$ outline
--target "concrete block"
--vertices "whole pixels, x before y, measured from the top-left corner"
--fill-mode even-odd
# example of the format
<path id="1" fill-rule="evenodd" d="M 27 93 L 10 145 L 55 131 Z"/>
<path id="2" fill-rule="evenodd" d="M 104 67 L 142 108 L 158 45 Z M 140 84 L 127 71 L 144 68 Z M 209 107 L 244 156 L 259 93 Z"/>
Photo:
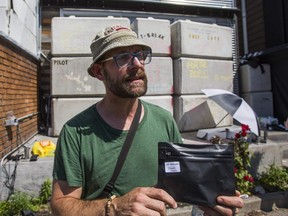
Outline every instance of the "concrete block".
<path id="1" fill-rule="evenodd" d="M 243 99 L 249 104 L 259 117 L 263 117 L 274 116 L 273 105 L 273 97 L 272 92 L 255 92 L 253 93 L 247 93 L 242 95 Z"/>
<path id="2" fill-rule="evenodd" d="M 7 14 L 7 9 L 4 7 L 0 7 L 0 21 L 1 19 L 0 26 L 0 31 L 1 31 L 7 35 L 8 35 L 8 18 L 6 12 Z"/>
<path id="3" fill-rule="evenodd" d="M 173 72 L 172 59 L 169 57 L 153 57 L 151 63 L 147 65 L 145 65 L 145 70 L 147 75 L 148 81 L 148 89 L 146 95 L 168 95 L 173 93 Z"/>
<path id="4" fill-rule="evenodd" d="M 148 102 L 159 106 L 172 113 L 170 114 L 173 115 L 173 111 L 172 98 L 173 100 L 172 96 L 168 95 L 166 96 L 143 96 L 140 98 L 144 101 L 146 101 Z"/>
<path id="5" fill-rule="evenodd" d="M 265 171 L 269 166 L 273 164 L 276 166 L 281 166 L 282 164 L 282 156 L 283 154 L 279 145 L 275 142 L 270 141 L 265 144 L 250 144 L 249 148 L 250 156 L 251 168 L 250 166 L 249 170 L 252 175 L 252 176 L 256 176 L 261 173 Z"/>
<path id="6" fill-rule="evenodd" d="M 27 12 L 25 16 L 24 24 L 27 29 L 35 36 L 37 35 L 38 26 L 37 25 L 37 18 L 34 12 L 29 9 L 28 11 L 27 9 Z"/>
<path id="7" fill-rule="evenodd" d="M 21 44 L 22 44 L 23 38 L 22 38 L 25 27 L 22 21 L 21 21 L 16 13 L 10 13 L 9 31 L 9 36 L 18 43 Z"/>
<path id="8" fill-rule="evenodd" d="M 97 33 L 105 28 L 105 27 L 113 25 L 122 25 L 126 27 L 130 27 L 130 22 L 128 18 L 103 18 L 73 17 L 55 17 L 52 19 L 51 38 L 52 36 L 51 51 L 52 55 L 56 56 L 91 55 L 90 46 L 91 42 L 95 37 Z"/>
<path id="9" fill-rule="evenodd" d="M 103 83 L 99 80 L 90 76 L 87 71 L 87 67 L 88 68 L 92 62 L 92 57 L 64 57 L 62 58 L 58 57 L 54 57 L 51 61 L 51 93 L 53 96 L 68 95 L 72 96 L 75 95 L 79 96 L 80 95 L 97 95 L 97 96 L 105 94 L 105 88 Z"/>
<path id="10" fill-rule="evenodd" d="M 39 2 L 39 0 L 25 0 L 26 3 L 30 9 L 35 15 L 36 13 L 37 5 Z"/>
<path id="11" fill-rule="evenodd" d="M 229 126 L 233 125 L 233 120 L 231 116 L 226 114 L 228 113 L 214 102 L 210 100 L 207 100 L 207 96 L 201 95 L 184 95 L 180 96 L 174 96 L 174 117 L 176 121 L 181 132 L 192 131 L 207 128 L 211 128 L 224 126 Z"/>
<path id="12" fill-rule="evenodd" d="M 153 56 L 171 56 L 171 43 L 170 26 L 170 22 L 169 20 L 161 19 L 155 19 L 151 17 L 147 18 L 136 18 L 131 25 L 131 27 L 137 34 L 139 38 L 150 46 L 151 46 L 153 52 Z"/>
<path id="13" fill-rule="evenodd" d="M 172 53 L 172 57 L 197 56 L 203 56 L 213 58 L 219 58 L 232 59 L 232 28 L 228 27 L 221 26 L 214 24 L 208 24 L 186 20 L 179 20 L 171 24 L 171 37 Z"/>
<path id="14" fill-rule="evenodd" d="M 227 90 L 231 92 L 233 89 L 233 61 L 218 60 L 214 60 L 191 58 L 180 58 L 173 61 L 173 68 L 174 88 L 175 94 L 181 95 L 182 94 L 196 94 L 202 93 L 201 89 L 209 88 L 213 88 Z"/>
<path id="15" fill-rule="evenodd" d="M 33 8 L 33 11 L 29 6 L 27 1 L 20 0 L 22 1 L 17 0 L 13 0 L 13 11 L 24 25 L 27 28 L 31 31 L 34 36 L 36 36 L 36 32 L 38 27 L 37 24 L 37 20 L 36 16 L 38 15 L 36 12 L 36 7 Z M 34 0 L 34 6 L 36 1 Z M 31 0 L 30 2 L 30 7 L 31 5 Z"/>
<path id="16" fill-rule="evenodd" d="M 36 35 L 35 35 L 30 31 L 26 28 L 23 29 L 23 30 L 21 42 L 22 47 L 30 52 L 36 56 L 37 56 L 37 40 Z"/>
<path id="17" fill-rule="evenodd" d="M 70 119 L 85 109 L 101 100 L 103 98 L 53 98 L 51 103 L 52 111 L 51 121 L 52 125 L 52 136 L 58 136 L 64 124 L 65 123 Z"/>
<path id="18" fill-rule="evenodd" d="M 0 3 L 0 7 L 2 7 L 6 9 L 8 8 L 9 5 L 10 7 L 10 0 L 1 0 Z"/>
<path id="19" fill-rule="evenodd" d="M 254 92 L 265 91 L 271 91 L 271 80 L 270 65 L 268 64 L 263 64 L 263 71 L 262 71 L 260 66 L 256 67 L 258 68 L 253 68 L 247 64 L 241 66 L 239 76 L 240 74 L 240 84 L 241 92 L 244 93 Z"/>

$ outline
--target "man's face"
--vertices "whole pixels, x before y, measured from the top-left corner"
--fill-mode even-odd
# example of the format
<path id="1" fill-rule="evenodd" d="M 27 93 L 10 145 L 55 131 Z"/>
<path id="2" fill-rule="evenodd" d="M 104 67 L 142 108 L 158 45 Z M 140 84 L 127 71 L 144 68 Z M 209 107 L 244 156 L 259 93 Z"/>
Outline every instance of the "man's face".
<path id="1" fill-rule="evenodd" d="M 132 65 L 128 67 L 123 67 L 119 68 L 114 60 L 106 61 L 108 62 L 103 63 L 103 74 L 105 78 L 104 82 L 107 89 L 113 93 L 113 94 L 122 98 L 133 98 L 142 96 L 146 94 L 147 88 L 147 78 L 144 67 L 138 60 L 137 58 L 134 58 Z M 105 58 L 108 58 L 112 56 L 124 53 L 133 53 L 138 52 L 142 50 L 140 46 L 132 46 L 134 47 L 118 48 L 113 50 L 105 55 Z"/>

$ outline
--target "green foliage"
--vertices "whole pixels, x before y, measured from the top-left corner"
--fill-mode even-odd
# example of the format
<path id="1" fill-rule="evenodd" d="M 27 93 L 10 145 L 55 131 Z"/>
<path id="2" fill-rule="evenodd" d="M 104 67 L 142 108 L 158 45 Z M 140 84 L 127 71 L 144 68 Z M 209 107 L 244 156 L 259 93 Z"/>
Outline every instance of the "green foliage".
<path id="1" fill-rule="evenodd" d="M 250 163 L 249 150 L 249 142 L 247 141 L 248 137 L 248 135 L 247 131 L 250 130 L 248 126 L 249 125 L 242 125 L 242 130 L 238 133 L 235 135 L 235 139 L 233 143 L 234 145 L 234 169 L 236 184 L 236 189 L 242 194 L 246 194 L 251 195 L 254 187 L 254 180 L 250 173 L 249 174 L 248 169 L 251 165 Z"/>
<path id="2" fill-rule="evenodd" d="M 49 203 L 48 202 L 51 196 L 52 190 L 52 183 L 50 179 L 46 179 L 48 180 L 45 180 L 43 184 L 42 183 L 41 188 L 39 194 L 40 203 L 43 204 Z"/>
<path id="3" fill-rule="evenodd" d="M 276 167 L 273 163 L 273 165 L 271 165 L 263 172 L 259 175 L 258 179 L 258 183 L 268 192 L 272 192 L 288 190 L 288 172 L 287 168 L 280 167 Z"/>
<path id="4" fill-rule="evenodd" d="M 17 192 L 13 194 L 12 194 L 9 200 L 0 203 L 0 215 L 8 215 L 6 216 L 20 215 L 21 210 L 29 209 L 33 211 L 37 211 L 41 208 L 37 205 L 34 205 L 30 196 L 29 196 L 25 193 L 21 192 Z"/>
<path id="5" fill-rule="evenodd" d="M 8 201 L 4 201 L 0 202 L 0 215 L 11 216 L 16 215 L 20 215 L 22 209 L 23 210 L 30 210 L 34 212 L 36 212 L 40 210 L 43 206 L 43 204 L 47 204 L 51 195 L 52 191 L 52 185 L 51 180 L 48 179 L 44 181 L 44 182 L 41 186 L 40 192 L 39 193 L 39 197 L 32 197 L 27 194 L 23 192 L 16 192 L 12 194 Z"/>

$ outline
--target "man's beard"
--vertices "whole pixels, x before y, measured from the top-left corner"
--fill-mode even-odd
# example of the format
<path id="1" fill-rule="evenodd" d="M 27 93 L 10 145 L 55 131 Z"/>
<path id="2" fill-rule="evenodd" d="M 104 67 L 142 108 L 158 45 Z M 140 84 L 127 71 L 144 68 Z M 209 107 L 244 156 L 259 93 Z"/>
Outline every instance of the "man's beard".
<path id="1" fill-rule="evenodd" d="M 147 90 L 147 77 L 144 71 L 140 69 L 134 72 L 131 72 L 123 77 L 123 79 L 121 79 L 113 80 L 109 75 L 106 70 L 104 70 L 104 74 L 106 83 L 106 88 L 110 90 L 113 94 L 122 98 L 134 98 L 142 96 L 146 94 Z M 144 82 L 128 82 L 137 78 L 140 79 Z"/>

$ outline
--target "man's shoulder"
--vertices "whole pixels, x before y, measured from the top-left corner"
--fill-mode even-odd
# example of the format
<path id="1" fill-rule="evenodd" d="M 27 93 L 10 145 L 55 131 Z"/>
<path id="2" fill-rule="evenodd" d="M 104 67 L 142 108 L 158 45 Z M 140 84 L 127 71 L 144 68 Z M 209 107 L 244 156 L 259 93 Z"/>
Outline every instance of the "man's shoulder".
<path id="1" fill-rule="evenodd" d="M 162 107 L 158 106 L 160 105 L 153 104 L 149 102 L 141 100 L 141 101 L 144 106 L 144 108 L 148 110 L 148 112 L 150 112 L 154 115 L 166 116 L 167 117 L 172 117 L 172 116 L 171 112 L 170 112 Z"/>
<path id="2" fill-rule="evenodd" d="M 67 123 L 71 123 L 82 122 L 84 121 L 85 122 L 89 121 L 94 118 L 92 117 L 95 116 L 95 112 L 96 108 L 95 109 L 95 104 L 92 105 L 85 109 L 81 111 L 77 114 L 68 120 Z"/>

